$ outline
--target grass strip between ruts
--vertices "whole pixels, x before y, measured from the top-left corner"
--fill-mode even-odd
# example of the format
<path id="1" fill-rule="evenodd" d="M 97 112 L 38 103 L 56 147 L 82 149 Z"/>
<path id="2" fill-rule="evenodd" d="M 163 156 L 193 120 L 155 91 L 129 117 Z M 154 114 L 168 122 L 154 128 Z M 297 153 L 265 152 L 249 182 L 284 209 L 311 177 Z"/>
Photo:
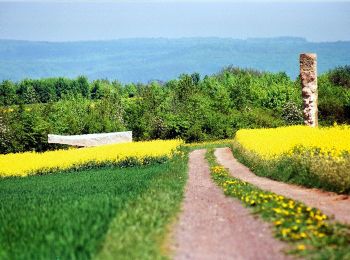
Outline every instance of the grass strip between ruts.
<path id="1" fill-rule="evenodd" d="M 350 259 L 350 227 L 330 220 L 330 218 L 317 209 L 308 207 L 304 204 L 289 198 L 270 192 L 264 191 L 246 182 L 231 176 L 228 171 L 217 163 L 215 158 L 213 149 L 209 149 L 206 156 L 211 168 L 212 177 L 216 184 L 224 190 L 225 195 L 237 198 L 247 207 L 251 208 L 255 214 L 260 215 L 264 220 L 273 224 L 273 231 L 275 236 L 279 239 L 288 242 L 288 252 L 300 256 L 316 259 Z"/>
<path id="2" fill-rule="evenodd" d="M 206 141 L 202 142 L 190 143 L 184 144 L 184 147 L 189 151 L 191 151 L 199 149 L 204 149 L 217 148 L 221 148 L 226 147 L 231 145 L 234 140 L 232 139 L 220 139 L 222 140 L 218 140 Z"/>

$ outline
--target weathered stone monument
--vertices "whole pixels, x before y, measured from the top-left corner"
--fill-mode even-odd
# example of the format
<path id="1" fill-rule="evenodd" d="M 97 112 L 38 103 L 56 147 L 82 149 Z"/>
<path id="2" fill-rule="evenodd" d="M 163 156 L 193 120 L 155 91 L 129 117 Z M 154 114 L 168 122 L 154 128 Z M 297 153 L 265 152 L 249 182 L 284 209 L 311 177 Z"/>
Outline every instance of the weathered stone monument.
<path id="1" fill-rule="evenodd" d="M 318 101 L 317 78 L 317 58 L 316 54 L 312 53 L 301 53 L 300 56 L 300 74 L 302 90 L 302 95 L 304 107 L 303 111 L 304 117 L 304 123 L 309 126 L 314 127 L 318 127 L 318 106 L 317 108 Z"/>

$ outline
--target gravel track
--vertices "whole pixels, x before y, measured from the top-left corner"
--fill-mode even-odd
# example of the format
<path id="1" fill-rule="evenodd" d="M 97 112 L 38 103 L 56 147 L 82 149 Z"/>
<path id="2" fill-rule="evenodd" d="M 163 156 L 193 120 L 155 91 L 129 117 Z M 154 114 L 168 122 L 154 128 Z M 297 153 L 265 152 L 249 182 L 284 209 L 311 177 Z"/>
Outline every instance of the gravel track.
<path id="1" fill-rule="evenodd" d="M 190 153 L 189 162 L 189 177 L 186 188 L 184 201 L 182 207 L 182 212 L 176 225 L 173 231 L 172 238 L 173 242 L 171 248 L 174 253 L 174 259 L 248 259 L 257 260 L 290 259 L 281 250 L 287 245 L 277 240 L 273 236 L 269 225 L 265 222 L 251 214 L 249 209 L 245 208 L 238 200 L 225 196 L 223 193 L 211 179 L 210 174 L 209 166 L 205 158 L 205 150 L 197 150 Z"/>

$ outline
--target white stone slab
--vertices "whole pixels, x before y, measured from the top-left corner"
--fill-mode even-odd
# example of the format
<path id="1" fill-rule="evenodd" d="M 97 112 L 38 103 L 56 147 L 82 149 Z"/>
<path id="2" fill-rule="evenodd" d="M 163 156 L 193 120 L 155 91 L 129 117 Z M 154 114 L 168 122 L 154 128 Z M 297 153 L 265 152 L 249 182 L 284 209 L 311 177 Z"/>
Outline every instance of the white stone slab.
<path id="1" fill-rule="evenodd" d="M 66 136 L 62 135 L 58 135 L 48 134 L 48 143 L 64 144 L 69 145 L 86 147 L 95 146 L 118 143 L 132 142 L 132 131 L 128 131 L 124 132 L 102 133 L 97 134 L 75 135 Z"/>

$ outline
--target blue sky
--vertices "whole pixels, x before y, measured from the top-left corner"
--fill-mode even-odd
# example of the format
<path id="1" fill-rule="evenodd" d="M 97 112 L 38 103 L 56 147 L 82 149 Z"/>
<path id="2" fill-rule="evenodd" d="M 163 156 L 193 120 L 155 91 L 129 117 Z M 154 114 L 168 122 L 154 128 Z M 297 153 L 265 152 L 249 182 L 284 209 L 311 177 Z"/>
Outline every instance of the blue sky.
<path id="1" fill-rule="evenodd" d="M 327 41 L 350 40 L 350 1 L 337 2 L 333 1 L 289 1 L 285 0 L 275 1 L 256 0 L 252 1 L 245 1 L 223 0 L 219 1 L 207 0 L 194 0 L 190 1 L 180 0 L 167 0 L 149 1 L 145 0 L 111 1 L 84 0 L 66 1 L 51 0 L 41 1 L 24 0 L 18 1 L 8 1 L 0 0 L 0 39 L 9 39 L 59 41 L 97 40 L 148 37 L 167 37 L 171 38 L 188 37 L 225 37 L 238 38 L 292 36 L 304 37 L 311 41 Z"/>

